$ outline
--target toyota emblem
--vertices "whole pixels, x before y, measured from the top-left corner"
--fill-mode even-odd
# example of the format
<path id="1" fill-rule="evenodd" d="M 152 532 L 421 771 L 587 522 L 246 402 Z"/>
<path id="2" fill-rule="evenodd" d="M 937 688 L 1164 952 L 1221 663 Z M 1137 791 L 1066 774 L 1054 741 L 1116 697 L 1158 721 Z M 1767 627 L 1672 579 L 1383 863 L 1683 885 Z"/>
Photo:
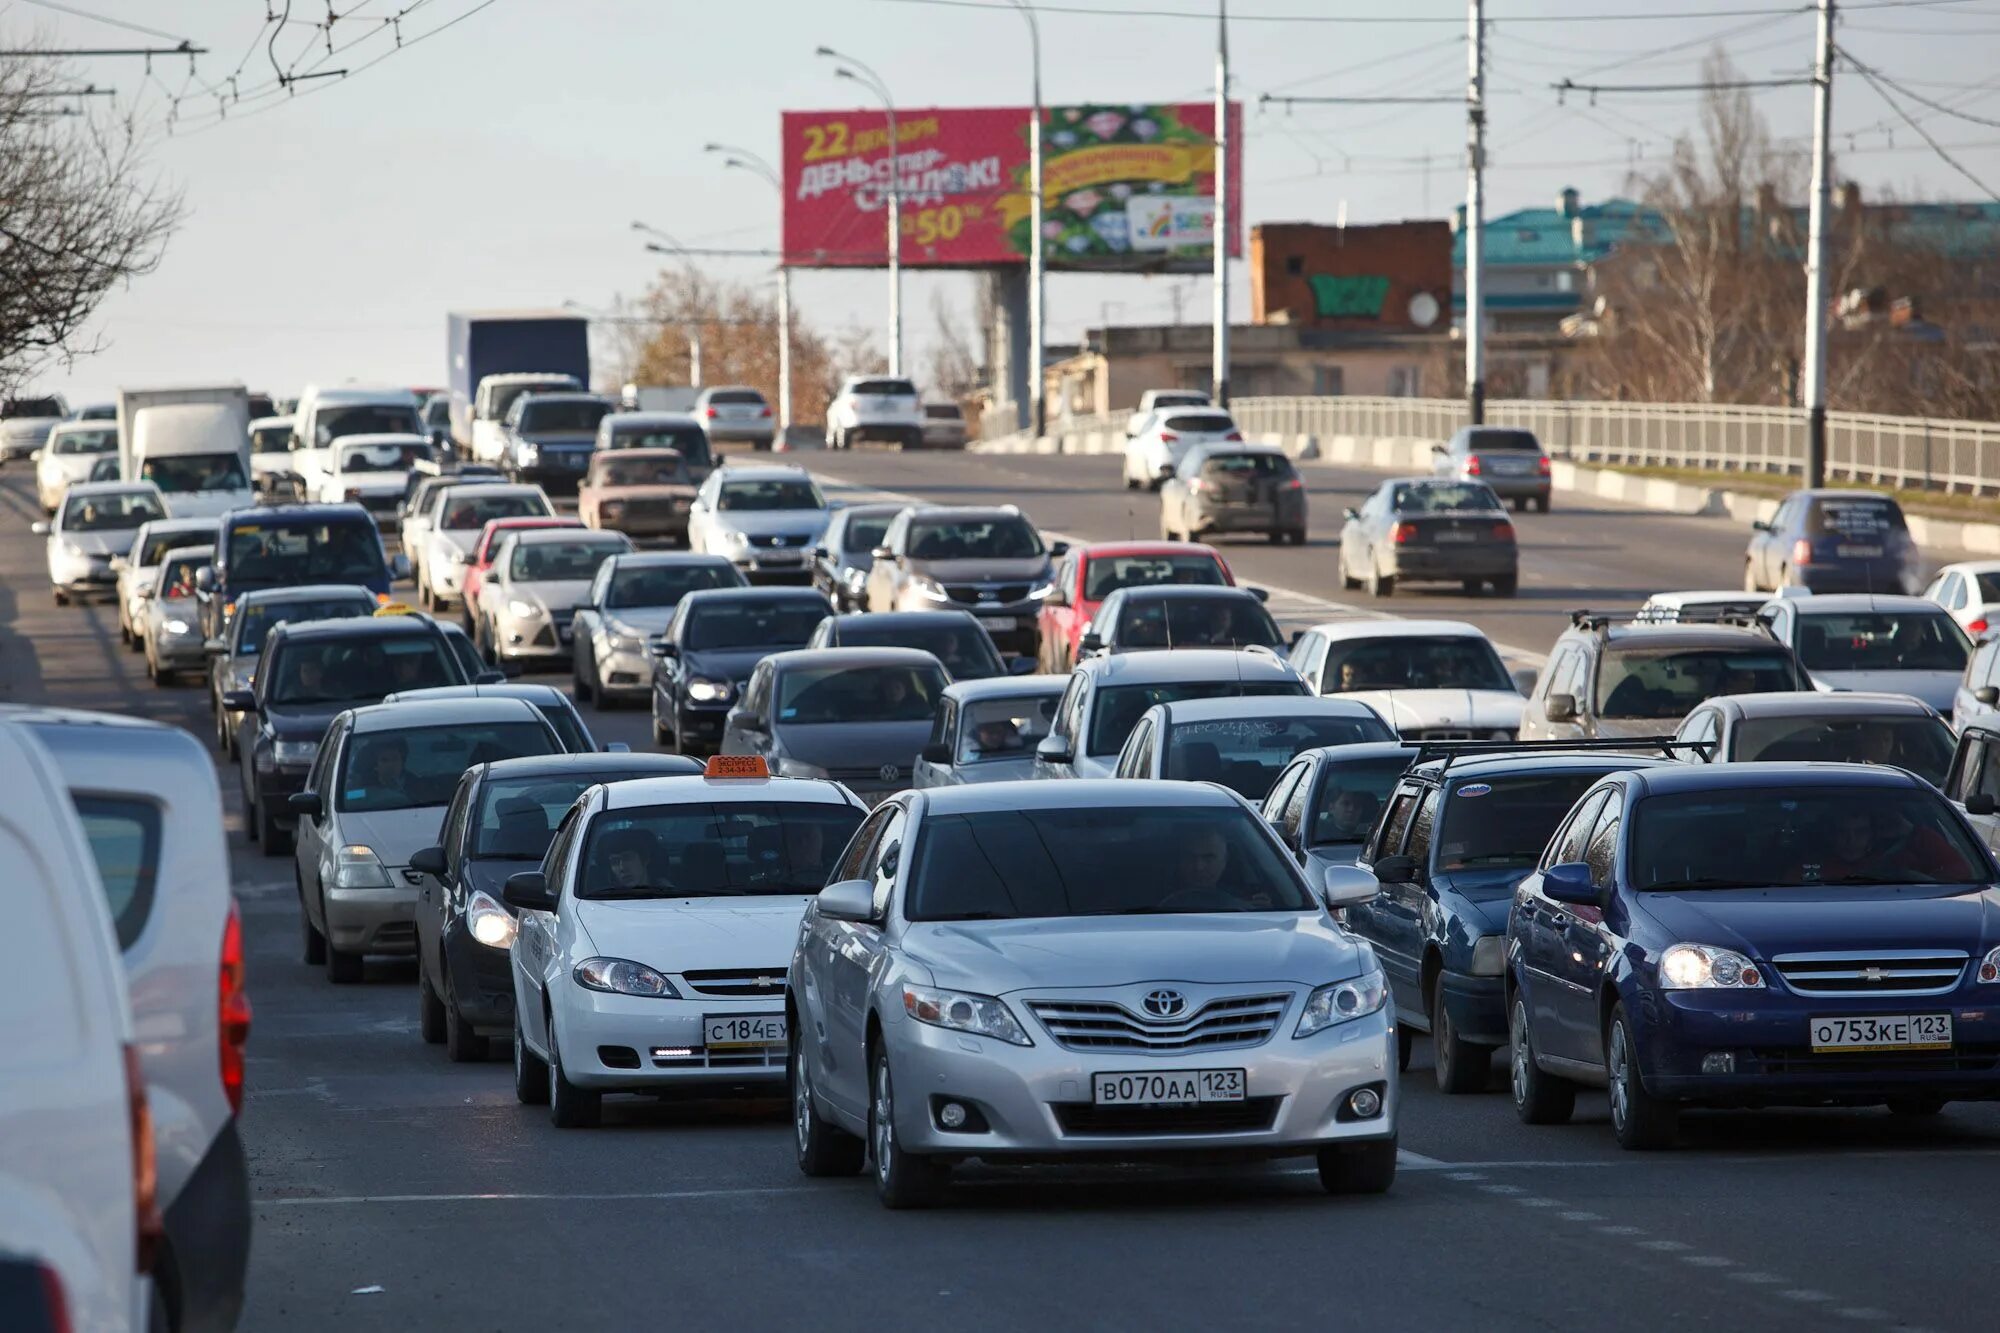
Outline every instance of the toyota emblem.
<path id="1" fill-rule="evenodd" d="M 1160 1019 L 1168 1019 L 1180 1015 L 1186 1008 L 1185 998 L 1180 992 L 1170 989 L 1157 989 L 1147 993 L 1142 1000 L 1142 1006 L 1149 1017 Z"/>
<path id="2" fill-rule="evenodd" d="M 883 764 L 878 771 L 878 775 L 884 782 L 892 782 L 898 779 L 899 773 L 898 766 L 891 764 Z"/>

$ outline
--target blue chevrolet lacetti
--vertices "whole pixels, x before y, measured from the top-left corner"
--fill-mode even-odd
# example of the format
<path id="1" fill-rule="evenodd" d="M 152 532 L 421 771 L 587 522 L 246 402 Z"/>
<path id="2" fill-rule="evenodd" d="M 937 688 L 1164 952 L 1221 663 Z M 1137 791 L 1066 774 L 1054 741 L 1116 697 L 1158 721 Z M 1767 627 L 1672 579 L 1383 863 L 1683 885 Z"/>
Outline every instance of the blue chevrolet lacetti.
<path id="1" fill-rule="evenodd" d="M 1521 1120 L 1553 1124 L 1569 1118 L 1579 1085 L 1607 1087 L 1614 1133 L 1627 1149 L 1670 1146 L 1682 1107 L 1886 1105 L 1896 1114 L 1929 1115 L 1951 1100 L 2000 1100 L 2000 869 L 1961 816 L 1934 788 L 1898 768 L 1842 764 L 1758 764 L 1636 769 L 1607 775 L 1581 797 L 1513 898 L 1505 935 L 1511 1091 Z"/>

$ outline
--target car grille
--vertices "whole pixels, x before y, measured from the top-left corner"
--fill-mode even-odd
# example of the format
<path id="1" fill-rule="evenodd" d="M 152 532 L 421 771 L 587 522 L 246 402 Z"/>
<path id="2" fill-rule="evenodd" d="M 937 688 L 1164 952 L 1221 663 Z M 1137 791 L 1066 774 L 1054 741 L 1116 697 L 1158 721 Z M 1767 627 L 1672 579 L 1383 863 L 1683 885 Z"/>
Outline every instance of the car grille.
<path id="1" fill-rule="evenodd" d="M 620 508 L 616 516 L 622 521 L 638 520 L 659 522 L 685 516 L 688 508 L 687 502 L 669 499 L 646 498 L 616 501 Z"/>
<path id="2" fill-rule="evenodd" d="M 886 778 L 882 775 L 881 766 L 829 768 L 829 778 L 854 788 L 898 790 L 908 786 L 913 774 L 913 767 L 909 765 L 895 765 L 895 778 Z"/>
<path id="3" fill-rule="evenodd" d="M 1271 1038 L 1291 998 L 1281 993 L 1213 1000 L 1178 1019 L 1158 1022 L 1142 1018 L 1117 1003 L 1061 1000 L 1030 1000 L 1027 1007 L 1060 1044 L 1071 1050 L 1126 1050 L 1171 1051 L 1221 1049 L 1258 1045 Z"/>
<path id="4" fill-rule="evenodd" d="M 1089 1103 L 1050 1103 L 1061 1131 L 1067 1136 L 1168 1136 L 1211 1133 L 1251 1132 L 1268 1130 L 1273 1123 L 1282 1097 L 1254 1097 L 1238 1101 L 1156 1106 L 1099 1106 Z"/>
<path id="5" fill-rule="evenodd" d="M 955 602 L 967 605 L 976 605 L 983 601 L 1002 603 L 1018 602 L 1026 597 L 1029 586 L 1025 584 L 999 585 L 994 584 L 945 584 L 945 592 Z"/>
<path id="6" fill-rule="evenodd" d="M 700 970 L 681 973 L 690 988 L 698 994 L 716 996 L 773 998 L 785 992 L 787 967 L 783 963 L 769 968 L 746 970 Z"/>
<path id="7" fill-rule="evenodd" d="M 703 1048 L 696 1048 L 687 1056 L 653 1056 L 650 1061 L 653 1067 L 661 1069 L 708 1069 L 713 1070 L 736 1069 L 784 1069 L 787 1061 L 786 1046 L 779 1044 L 765 1047 L 710 1052 Z"/>
<path id="8" fill-rule="evenodd" d="M 1796 1049 L 1753 1049 L 1748 1052 L 1766 1074 L 1980 1073 L 1993 1070 L 2000 1061 L 2000 1047 L 1973 1044 L 1950 1051 L 1818 1053 Z"/>
<path id="9" fill-rule="evenodd" d="M 800 535 L 790 534 L 753 534 L 748 539 L 751 546 L 758 548 L 774 548 L 801 549 L 809 545 L 809 538 Z"/>
<path id="10" fill-rule="evenodd" d="M 1773 964 L 1792 990 L 1803 994 L 1848 996 L 1933 994 L 1951 990 L 1957 983 L 1968 961 L 1967 953 L 1950 950 L 1913 950 L 1845 953 L 1802 953 L 1773 956 Z"/>

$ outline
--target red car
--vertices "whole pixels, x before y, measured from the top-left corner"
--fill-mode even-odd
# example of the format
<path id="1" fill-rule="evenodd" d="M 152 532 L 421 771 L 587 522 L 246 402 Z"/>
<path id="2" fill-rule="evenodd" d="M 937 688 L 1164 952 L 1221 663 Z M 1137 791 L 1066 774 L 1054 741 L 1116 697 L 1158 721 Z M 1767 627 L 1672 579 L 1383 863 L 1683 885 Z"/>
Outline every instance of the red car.
<path id="1" fill-rule="evenodd" d="M 1121 587 L 1160 584 L 1198 584 L 1234 586 L 1233 574 L 1217 551 L 1203 543 L 1157 542 L 1104 542 L 1072 546 L 1057 565 L 1054 589 L 1040 610 L 1038 667 L 1043 673 L 1062 674 L 1074 668 L 1080 637 L 1106 597 Z"/>
<path id="2" fill-rule="evenodd" d="M 486 522 L 474 546 L 462 580 L 462 615 L 468 633 L 472 633 L 478 621 L 476 610 L 484 573 L 490 568 L 494 554 L 506 534 L 523 530 L 553 528 L 580 528 L 585 526 L 579 518 L 535 516 L 496 519 Z"/>

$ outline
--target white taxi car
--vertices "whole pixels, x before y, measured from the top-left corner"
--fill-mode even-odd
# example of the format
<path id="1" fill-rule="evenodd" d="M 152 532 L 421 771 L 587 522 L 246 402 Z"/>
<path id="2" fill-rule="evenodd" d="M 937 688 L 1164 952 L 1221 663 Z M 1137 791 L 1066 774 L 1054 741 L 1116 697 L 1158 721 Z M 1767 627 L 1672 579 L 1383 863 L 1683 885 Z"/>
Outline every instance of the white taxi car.
<path id="1" fill-rule="evenodd" d="M 504 900 L 520 913 L 511 959 L 516 1005 L 514 1052 L 517 1097 L 524 1103 L 547 1102 L 559 1128 L 595 1125 L 606 1092 L 780 1090 L 786 1075 L 785 978 L 804 913 L 867 811 L 844 786 L 825 780 L 771 778 L 759 756 L 711 758 L 703 775 L 635 780 L 591 787 L 564 816 L 541 870 L 516 874 L 505 883 Z"/>

